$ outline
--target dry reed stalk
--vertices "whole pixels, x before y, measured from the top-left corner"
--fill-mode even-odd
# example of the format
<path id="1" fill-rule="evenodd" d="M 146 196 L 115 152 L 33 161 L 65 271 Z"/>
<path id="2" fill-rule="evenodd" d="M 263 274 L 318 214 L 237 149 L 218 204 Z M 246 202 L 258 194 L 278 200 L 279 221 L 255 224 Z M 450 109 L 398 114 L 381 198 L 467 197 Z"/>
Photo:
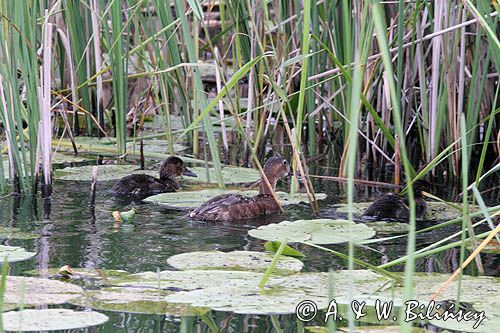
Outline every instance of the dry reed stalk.
<path id="1" fill-rule="evenodd" d="M 45 9 L 44 36 L 42 48 L 43 52 L 43 58 L 42 65 L 40 69 L 40 78 L 41 85 L 38 90 L 40 103 L 40 113 L 41 111 L 39 128 L 40 136 L 40 140 L 39 144 L 41 148 L 42 167 L 45 186 L 50 186 L 52 182 L 51 137 L 51 74 L 52 54 L 53 24 L 49 22 L 50 16 L 48 15 L 49 11 Z"/>

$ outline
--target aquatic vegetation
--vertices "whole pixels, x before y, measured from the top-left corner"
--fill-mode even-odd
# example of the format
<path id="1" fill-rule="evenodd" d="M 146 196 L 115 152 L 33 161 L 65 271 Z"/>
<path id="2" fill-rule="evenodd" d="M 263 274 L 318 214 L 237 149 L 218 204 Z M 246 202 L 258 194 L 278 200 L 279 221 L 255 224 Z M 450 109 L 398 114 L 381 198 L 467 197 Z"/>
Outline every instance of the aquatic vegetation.
<path id="1" fill-rule="evenodd" d="M 210 252 L 204 251 L 190 252 L 180 254 L 170 257 L 167 261 L 168 264 L 177 269 L 182 270 L 200 269 L 205 270 L 226 270 L 245 271 L 264 272 L 268 267 L 273 259 L 274 255 L 266 253 L 250 251 L 238 251 L 226 252 L 214 251 Z M 281 256 L 275 268 L 274 273 L 279 275 L 290 274 L 301 271 L 303 267 L 302 261 L 289 257 Z"/>
<path id="2" fill-rule="evenodd" d="M 197 207 L 206 201 L 217 196 L 227 194 L 239 194 L 251 197 L 257 195 L 259 191 L 253 190 L 246 190 L 242 191 L 236 190 L 206 189 L 207 190 L 195 191 L 186 191 L 171 193 L 163 193 L 146 198 L 144 201 L 149 203 L 153 203 L 167 207 L 177 209 L 188 209 Z M 308 196 L 304 193 L 296 193 L 292 194 L 284 192 L 278 191 L 277 190 L 276 195 L 282 206 L 304 203 L 308 201 Z M 316 200 L 324 200 L 328 195 L 320 193 L 316 193 Z"/>
<path id="3" fill-rule="evenodd" d="M 6 287 L 4 295 L 4 304 L 9 305 L 14 305 L 27 307 L 45 305 L 63 304 L 70 301 L 72 299 L 80 297 L 83 291 L 81 287 L 70 283 L 43 278 L 14 276 L 7 276 L 6 281 Z"/>
<path id="4" fill-rule="evenodd" d="M 2 314 L 3 326 L 6 331 L 41 331 L 68 330 L 77 329 L 100 325 L 108 321 L 109 318 L 105 315 L 94 311 L 78 311 L 67 309 L 26 309 L 18 311 L 10 311 Z"/>
<path id="5" fill-rule="evenodd" d="M 5 260 L 8 262 L 14 262 L 27 260 L 33 258 L 36 254 L 37 253 L 26 251 L 24 248 L 15 246 L 10 246 L 0 245 L 0 263 L 4 262 Z"/>
<path id="6" fill-rule="evenodd" d="M 331 244 L 349 242 L 354 242 L 370 238 L 375 235 L 375 231 L 369 227 L 365 225 L 346 220 L 319 219 L 309 220 L 284 221 L 277 224 L 270 224 L 248 231 L 249 235 L 253 237 L 270 241 L 305 242 L 316 244 Z"/>

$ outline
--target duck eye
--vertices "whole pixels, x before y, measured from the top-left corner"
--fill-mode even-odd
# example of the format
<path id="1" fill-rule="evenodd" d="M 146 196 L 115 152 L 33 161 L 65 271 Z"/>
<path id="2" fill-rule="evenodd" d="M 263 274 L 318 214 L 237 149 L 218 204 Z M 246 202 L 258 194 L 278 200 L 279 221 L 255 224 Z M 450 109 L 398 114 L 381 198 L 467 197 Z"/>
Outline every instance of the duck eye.
<path id="1" fill-rule="evenodd" d="M 285 165 L 287 164 L 287 161 L 285 160 L 283 160 L 282 164 Z"/>

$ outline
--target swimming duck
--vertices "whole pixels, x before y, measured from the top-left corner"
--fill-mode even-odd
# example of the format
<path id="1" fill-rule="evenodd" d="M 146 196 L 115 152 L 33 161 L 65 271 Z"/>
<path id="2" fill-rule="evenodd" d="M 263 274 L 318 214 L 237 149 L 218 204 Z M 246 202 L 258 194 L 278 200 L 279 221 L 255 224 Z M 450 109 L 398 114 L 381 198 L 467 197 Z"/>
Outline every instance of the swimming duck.
<path id="1" fill-rule="evenodd" d="M 197 175 L 185 167 L 183 162 L 180 158 L 172 156 L 166 159 L 161 166 L 159 172 L 159 179 L 149 175 L 141 174 L 132 174 L 121 179 L 113 186 L 112 191 L 114 194 L 121 195 L 127 195 L 137 197 L 145 197 L 166 192 L 174 192 L 180 188 L 179 182 L 175 178 L 182 175 L 194 177 L 197 177 Z"/>
<path id="2" fill-rule="evenodd" d="M 377 218 L 384 218 L 400 220 L 409 220 L 409 208 L 408 199 L 397 194 L 391 193 L 387 193 L 373 202 L 362 215 Z M 416 219 L 422 219 L 426 212 L 427 205 L 423 197 L 422 191 L 429 191 L 430 185 L 426 180 L 418 180 L 413 183 L 414 195 L 414 199 L 416 206 Z"/>
<path id="3" fill-rule="evenodd" d="M 290 166 L 287 160 L 281 157 L 270 157 L 264 165 L 263 170 L 271 186 L 271 188 L 266 184 L 265 180 L 261 176 L 259 194 L 253 197 L 249 197 L 237 194 L 228 194 L 215 197 L 209 200 L 193 210 L 188 215 L 190 218 L 207 221 L 235 221 L 254 218 L 278 212 L 279 208 L 272 195 L 272 191 L 274 191 L 278 180 L 286 176 L 290 173 Z"/>

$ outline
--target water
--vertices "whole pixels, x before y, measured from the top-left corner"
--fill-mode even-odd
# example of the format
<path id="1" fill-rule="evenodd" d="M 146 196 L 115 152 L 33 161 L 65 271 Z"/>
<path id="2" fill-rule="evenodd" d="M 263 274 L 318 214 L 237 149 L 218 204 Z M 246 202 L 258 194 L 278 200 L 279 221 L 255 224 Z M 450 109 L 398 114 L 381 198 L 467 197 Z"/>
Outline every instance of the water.
<path id="1" fill-rule="evenodd" d="M 244 224 L 217 224 L 192 221 L 184 217 L 184 212 L 171 210 L 148 204 L 131 204 L 123 206 L 107 192 L 114 182 L 98 183 L 95 210 L 89 207 L 90 184 L 85 182 L 72 182 L 55 180 L 52 198 L 48 202 L 40 198 L 7 196 L 0 199 L 0 226 L 9 226 L 36 233 L 41 237 L 34 240 L 4 240 L 1 244 L 24 246 L 27 250 L 38 252 L 35 259 L 12 264 L 9 273 L 13 275 L 22 275 L 25 271 L 40 268 L 64 266 L 126 270 L 131 273 L 169 269 L 167 258 L 175 254 L 193 251 L 218 250 L 222 251 L 243 250 L 263 251 L 263 242 L 247 236 L 247 231 L 261 224 L 280 221 L 313 218 L 307 204 L 287 208 L 284 214 L 272 217 L 263 221 Z M 181 330 L 184 326 L 195 326 L 199 332 L 209 331 L 206 325 L 198 319 L 183 319 L 154 315 L 139 315 L 105 312 L 111 319 L 98 331 L 135 332 L 168 332 Z M 406 251 L 406 241 L 402 238 L 368 247 L 356 247 L 355 258 L 377 265 L 404 255 Z M 223 313 L 214 313 L 215 322 L 226 327 L 228 331 L 273 331 L 271 322 L 267 316 L 246 316 Z M 417 260 L 416 271 L 451 273 L 459 266 L 459 249 L 452 249 L 441 253 Z M 306 271 L 326 271 L 330 268 L 343 269 L 347 264 L 344 260 L 323 252 L 303 246 L 296 247 L 307 255 L 304 261 Z M 330 206 L 344 200 L 343 193 L 336 182 L 318 181 L 314 185 L 317 191 L 325 191 L 330 197 L 320 204 L 320 217 L 334 218 L 339 216 Z M 112 211 L 126 210 L 136 206 L 137 214 L 134 225 L 124 225 L 118 230 L 113 229 Z M 419 249 L 449 234 L 450 229 L 435 231 L 418 236 L 417 242 Z M 487 274 L 499 276 L 499 255 L 483 255 L 483 261 Z M 356 201 L 365 201 L 377 194 L 365 186 L 357 186 Z M 296 330 L 296 324 L 292 316 L 281 316 L 281 321 L 286 332 Z M 437 194 L 450 201 L 453 192 L 448 188 L 442 188 Z M 330 246 L 330 248 L 347 254 L 347 245 Z M 470 265 L 466 273 L 477 274 L 474 265 Z M 402 270 L 403 266 L 396 266 L 392 270 Z"/>

